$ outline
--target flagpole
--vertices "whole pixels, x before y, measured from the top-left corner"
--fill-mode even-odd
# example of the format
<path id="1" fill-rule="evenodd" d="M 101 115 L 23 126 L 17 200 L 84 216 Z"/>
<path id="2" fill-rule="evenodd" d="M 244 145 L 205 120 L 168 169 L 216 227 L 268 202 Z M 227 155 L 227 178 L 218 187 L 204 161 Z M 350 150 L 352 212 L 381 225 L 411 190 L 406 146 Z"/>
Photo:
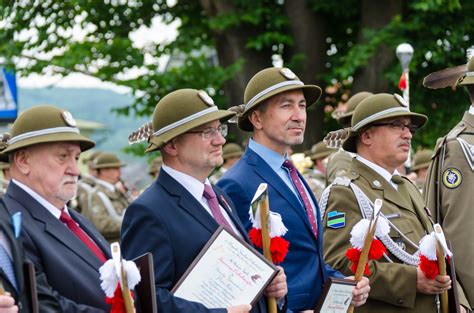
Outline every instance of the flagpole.
<path id="1" fill-rule="evenodd" d="M 409 80 L 409 65 L 411 60 L 413 56 L 414 50 L 412 46 L 408 43 L 403 43 L 398 45 L 396 49 L 396 55 L 400 62 L 402 69 L 402 75 L 400 79 L 399 87 L 402 88 L 401 84 L 403 79 L 405 80 L 405 83 L 403 91 L 403 97 L 407 104 L 408 109 L 410 110 L 410 95 L 409 91 L 410 87 Z M 405 167 L 411 167 L 411 151 L 410 149 L 408 157 L 405 163 Z"/>

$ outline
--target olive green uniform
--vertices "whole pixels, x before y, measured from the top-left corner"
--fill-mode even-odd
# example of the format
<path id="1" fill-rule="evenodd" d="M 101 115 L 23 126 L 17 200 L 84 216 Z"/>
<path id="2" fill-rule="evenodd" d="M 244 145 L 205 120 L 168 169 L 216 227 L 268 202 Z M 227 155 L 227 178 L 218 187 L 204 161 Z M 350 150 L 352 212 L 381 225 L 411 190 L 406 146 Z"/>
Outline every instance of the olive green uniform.
<path id="1" fill-rule="evenodd" d="M 326 176 L 327 184 L 331 184 L 335 179 L 337 177 L 341 177 L 350 167 L 351 161 L 354 155 L 342 149 L 339 149 L 338 151 L 329 156 L 328 162 L 326 170 Z"/>
<path id="2" fill-rule="evenodd" d="M 213 184 L 217 184 L 217 183 L 219 180 L 224 174 L 227 170 L 226 168 L 220 167 L 212 173 L 209 177 L 210 182 Z"/>
<path id="3" fill-rule="evenodd" d="M 112 185 L 97 178 L 96 185 L 89 194 L 89 199 L 88 210 L 83 212 L 83 215 L 90 219 L 105 238 L 110 242 L 120 241 L 120 231 L 124 213 L 130 202 L 128 196 L 119 191 Z"/>
<path id="4" fill-rule="evenodd" d="M 350 270 L 350 262 L 345 255 L 346 250 L 351 248 L 350 239 L 350 233 L 354 225 L 362 219 L 362 212 L 354 192 L 349 185 L 349 181 L 358 187 L 373 204 L 377 198 L 383 199 L 383 203 L 381 211 L 399 231 L 392 226 L 389 235 L 395 247 L 393 251 L 388 249 L 388 244 L 382 240 L 387 249 L 388 256 L 395 263 L 391 263 L 385 259 L 369 261 L 371 289 L 367 303 L 354 311 L 359 312 L 436 312 L 435 296 L 422 294 L 416 292 L 417 276 L 417 269 L 415 264 L 417 247 L 408 241 L 417 245 L 422 237 L 432 231 L 432 226 L 424 206 L 423 200 L 417 189 L 408 179 L 404 178 L 402 183 L 398 185 L 399 191 L 377 172 L 355 158 L 352 162 L 350 171 L 346 172 L 346 179 L 339 178 L 323 195 L 321 202 L 321 209 L 325 211 L 323 218 L 324 244 L 324 255 L 326 262 L 347 275 L 353 274 Z M 345 226 L 335 229 L 328 227 L 328 213 L 336 211 L 345 214 Z M 411 257 L 406 263 L 413 263 L 412 265 L 406 264 L 401 260 L 405 256 Z"/>
<path id="5" fill-rule="evenodd" d="M 4 179 L 0 179 L 0 197 L 2 197 L 5 193 L 9 183 L 10 182 Z"/>
<path id="6" fill-rule="evenodd" d="M 426 203 L 432 212 L 433 218 L 442 225 L 447 238 L 452 244 L 458 281 L 465 291 L 471 307 L 474 307 L 474 229 L 473 225 L 474 217 L 474 194 L 473 190 L 474 182 L 474 116 L 467 111 L 460 123 L 446 136 L 438 140 L 434 155 L 427 178 L 424 193 Z"/>
<path id="7" fill-rule="evenodd" d="M 312 191 L 317 199 L 318 200 L 319 200 L 323 192 L 326 187 L 326 175 L 320 171 L 312 169 L 306 169 L 302 174 Z"/>
<path id="8" fill-rule="evenodd" d="M 88 205 L 89 195 L 92 190 L 95 186 L 96 182 L 96 178 L 87 174 L 83 174 L 79 180 L 77 189 L 76 196 L 71 203 L 71 207 L 80 213 L 88 211 Z"/>

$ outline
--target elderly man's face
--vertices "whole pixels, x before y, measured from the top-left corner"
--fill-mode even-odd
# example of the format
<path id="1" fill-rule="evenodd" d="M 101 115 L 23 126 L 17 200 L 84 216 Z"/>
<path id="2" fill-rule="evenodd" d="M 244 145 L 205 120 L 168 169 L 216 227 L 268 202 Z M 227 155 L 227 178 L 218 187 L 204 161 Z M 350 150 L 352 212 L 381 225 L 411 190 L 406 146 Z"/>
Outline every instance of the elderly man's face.
<path id="1" fill-rule="evenodd" d="M 35 191 L 56 207 L 62 209 L 67 202 L 74 197 L 77 190 L 77 184 L 79 173 L 78 161 L 81 150 L 79 144 L 75 143 L 62 143 L 49 143 L 36 145 L 26 149 L 24 159 L 22 166 L 26 171 L 26 177 L 24 183 Z"/>

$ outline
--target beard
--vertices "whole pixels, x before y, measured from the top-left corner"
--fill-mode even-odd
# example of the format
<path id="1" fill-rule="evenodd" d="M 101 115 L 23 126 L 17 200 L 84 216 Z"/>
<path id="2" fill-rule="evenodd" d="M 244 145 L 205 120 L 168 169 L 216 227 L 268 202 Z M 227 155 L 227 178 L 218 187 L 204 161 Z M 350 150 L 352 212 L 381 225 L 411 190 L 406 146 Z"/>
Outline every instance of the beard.
<path id="1" fill-rule="evenodd" d="M 78 176 L 66 175 L 62 180 L 60 186 L 60 188 L 56 195 L 57 198 L 65 202 L 67 202 L 74 198 L 76 196 L 78 185 Z"/>

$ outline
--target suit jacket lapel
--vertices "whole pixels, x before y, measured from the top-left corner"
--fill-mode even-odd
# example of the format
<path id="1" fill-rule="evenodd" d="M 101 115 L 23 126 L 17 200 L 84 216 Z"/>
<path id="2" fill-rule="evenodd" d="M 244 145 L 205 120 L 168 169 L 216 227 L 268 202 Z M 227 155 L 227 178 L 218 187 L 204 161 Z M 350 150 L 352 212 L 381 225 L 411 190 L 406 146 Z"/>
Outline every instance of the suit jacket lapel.
<path id="1" fill-rule="evenodd" d="M 111 258 L 111 254 L 110 247 L 109 243 L 103 239 L 101 237 L 100 233 L 95 229 L 93 225 L 89 223 L 85 223 L 85 218 L 75 211 L 73 210 L 69 210 L 69 213 L 73 219 L 80 226 L 83 231 L 87 233 L 87 234 L 102 251 L 105 254 L 106 258 Z"/>
<path id="2" fill-rule="evenodd" d="M 240 233 L 244 239 L 245 241 L 250 242 L 247 233 L 244 228 L 239 218 L 236 214 L 234 210 L 232 210 L 232 208 L 229 203 L 229 201 L 224 195 L 221 190 L 220 190 L 214 186 L 213 187 L 218 199 L 218 201 L 221 207 L 223 207 L 231 219 L 234 225 Z"/>
<path id="3" fill-rule="evenodd" d="M 64 245 L 68 249 L 95 269 L 97 269 L 102 265 L 100 261 L 81 240 L 60 221 L 55 217 L 45 208 L 27 193 L 22 189 L 13 183 L 10 183 L 8 188 L 7 193 L 24 207 L 38 223 L 44 224 L 44 229 L 53 237 Z"/>
<path id="4" fill-rule="evenodd" d="M 244 156 L 248 164 L 256 168 L 255 169 L 254 172 L 265 182 L 272 186 L 275 191 L 280 194 L 281 197 L 287 201 L 290 206 L 298 215 L 302 220 L 306 226 L 308 231 L 313 234 L 308 218 L 306 214 L 305 209 L 298 198 L 293 192 L 271 167 L 259 156 L 255 152 L 248 148 L 247 149 Z M 272 200 L 270 195 L 269 199 L 270 211 L 272 207 Z"/>
<path id="5" fill-rule="evenodd" d="M 178 202 L 179 206 L 196 220 L 200 224 L 205 228 L 208 229 L 211 234 L 214 233 L 218 226 L 217 222 L 214 219 L 196 199 L 180 184 L 173 178 L 169 174 L 162 170 L 159 175 L 157 181 L 168 193 L 178 198 Z"/>

